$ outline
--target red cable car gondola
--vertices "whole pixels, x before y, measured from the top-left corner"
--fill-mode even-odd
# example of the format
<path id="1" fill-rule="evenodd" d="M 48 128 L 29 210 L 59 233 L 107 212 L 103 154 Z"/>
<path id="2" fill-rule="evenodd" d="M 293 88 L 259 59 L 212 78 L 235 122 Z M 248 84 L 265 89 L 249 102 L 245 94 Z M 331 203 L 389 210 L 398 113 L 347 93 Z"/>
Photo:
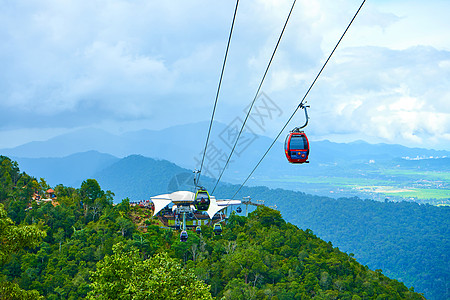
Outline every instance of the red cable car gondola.
<path id="1" fill-rule="evenodd" d="M 309 143 L 306 134 L 302 131 L 291 131 L 287 137 L 285 143 L 285 153 L 287 158 L 290 163 L 308 163 L 309 147 Z"/>
<path id="2" fill-rule="evenodd" d="M 309 141 L 304 131 L 299 130 L 303 128 L 308 124 L 308 120 L 307 107 L 310 106 L 305 106 L 301 104 L 300 107 L 305 110 L 306 122 L 303 126 L 294 128 L 289 134 L 286 138 L 285 143 L 285 153 L 287 160 L 291 163 L 309 163 L 308 159 L 309 153 Z"/>

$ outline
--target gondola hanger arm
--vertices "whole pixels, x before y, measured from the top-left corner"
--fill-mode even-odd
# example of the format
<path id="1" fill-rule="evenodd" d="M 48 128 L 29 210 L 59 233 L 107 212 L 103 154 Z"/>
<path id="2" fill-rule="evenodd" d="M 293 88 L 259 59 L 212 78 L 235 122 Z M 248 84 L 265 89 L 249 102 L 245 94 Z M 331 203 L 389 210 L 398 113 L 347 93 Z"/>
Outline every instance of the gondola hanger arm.
<path id="1" fill-rule="evenodd" d="M 307 112 L 307 108 L 311 107 L 308 105 L 304 105 L 303 103 L 300 103 L 299 108 L 304 109 L 305 113 L 305 116 L 306 120 L 304 125 L 300 127 L 296 127 L 291 131 L 294 132 L 299 132 L 299 131 L 307 126 L 309 119 L 308 113 Z M 306 104 L 306 102 L 304 103 Z"/>

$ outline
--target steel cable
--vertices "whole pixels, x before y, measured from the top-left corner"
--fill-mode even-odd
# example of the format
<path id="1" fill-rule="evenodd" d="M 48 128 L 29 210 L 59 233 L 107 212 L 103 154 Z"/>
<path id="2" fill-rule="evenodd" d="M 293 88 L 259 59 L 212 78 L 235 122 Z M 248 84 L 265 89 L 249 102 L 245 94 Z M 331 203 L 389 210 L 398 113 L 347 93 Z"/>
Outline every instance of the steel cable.
<path id="1" fill-rule="evenodd" d="M 280 131 L 267 150 L 251 172 L 240 186 L 238 190 L 234 194 L 231 198 L 232 200 L 242 188 L 266 156 L 280 136 L 292 119 L 297 112 L 299 108 L 303 105 L 306 98 L 319 77 L 340 43 L 363 6 L 366 0 L 363 0 L 360 6 L 356 12 L 348 25 L 330 54 L 320 70 L 306 92 L 301 101 L 288 120 Z"/>
<path id="2" fill-rule="evenodd" d="M 218 178 L 212 191 L 213 194 L 215 190 L 222 177 L 222 176 L 226 169 L 228 165 L 233 154 L 239 139 L 242 133 L 245 126 L 254 104 L 258 96 L 272 62 L 279 45 L 292 12 L 296 2 L 296 0 L 294 0 L 286 20 L 277 42 L 271 57 L 265 71 L 258 88 L 245 119 L 238 134 L 235 142 L 224 166 Z"/>

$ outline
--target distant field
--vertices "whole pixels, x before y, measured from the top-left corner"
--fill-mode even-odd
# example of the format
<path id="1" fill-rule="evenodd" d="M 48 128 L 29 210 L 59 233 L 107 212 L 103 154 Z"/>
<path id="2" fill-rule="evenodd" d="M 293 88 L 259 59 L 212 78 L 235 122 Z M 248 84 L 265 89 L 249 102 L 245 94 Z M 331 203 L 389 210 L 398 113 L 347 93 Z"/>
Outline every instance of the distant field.
<path id="1" fill-rule="evenodd" d="M 273 182 L 289 182 L 302 183 L 321 184 L 325 184 L 354 187 L 364 185 L 366 186 L 371 185 L 385 185 L 392 184 L 392 182 L 388 180 L 383 180 L 368 178 L 356 177 L 352 178 L 348 177 L 323 176 L 322 176 L 289 176 L 291 177 L 278 178 L 267 180 Z"/>
<path id="2" fill-rule="evenodd" d="M 333 193 L 336 197 L 340 194 L 346 195 L 350 194 L 382 200 L 386 197 L 399 200 L 403 199 L 410 200 L 438 205 L 445 205 L 450 203 L 450 172 L 428 171 L 421 171 L 406 169 L 397 169 L 380 169 L 361 171 L 355 176 L 348 176 L 344 173 L 340 176 L 335 176 L 331 175 L 327 176 L 322 175 L 318 176 L 288 176 L 276 178 L 256 180 L 261 184 L 271 186 L 278 185 L 284 188 L 289 188 L 303 190 L 308 193 L 315 193 L 319 192 L 323 195 Z"/>
<path id="3" fill-rule="evenodd" d="M 386 192 L 386 194 L 389 194 L 405 198 L 429 199 L 450 199 L 450 190 L 442 189 L 422 189 L 418 188 L 420 189 L 413 189 L 405 191 L 395 192 Z"/>
<path id="4" fill-rule="evenodd" d="M 414 170 L 396 169 L 385 169 L 387 170 L 382 170 L 382 173 L 387 175 L 408 176 L 414 178 L 421 177 L 419 178 L 434 180 L 441 180 L 445 181 L 450 182 L 450 172 L 430 171 L 418 171 Z M 377 171 L 378 174 L 381 171 Z"/>

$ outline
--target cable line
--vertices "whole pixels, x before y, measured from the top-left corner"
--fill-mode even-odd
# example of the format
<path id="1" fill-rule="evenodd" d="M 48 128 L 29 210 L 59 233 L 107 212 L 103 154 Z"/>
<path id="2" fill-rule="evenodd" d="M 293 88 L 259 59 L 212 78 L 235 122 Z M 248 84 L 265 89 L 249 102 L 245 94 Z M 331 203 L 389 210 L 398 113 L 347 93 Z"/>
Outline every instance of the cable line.
<path id="1" fill-rule="evenodd" d="M 330 59 L 334 53 L 340 43 L 353 22 L 363 6 L 366 0 L 363 0 L 362 3 L 358 9 L 338 41 L 334 48 L 330 54 L 322 67 L 309 87 L 307 91 L 303 97 L 300 103 L 295 110 L 271 144 L 267 150 L 251 172 L 231 198 L 232 200 L 245 184 L 266 156 L 273 146 L 279 137 L 297 112 L 299 108 L 303 107 L 306 98 L 319 77 Z"/>
<path id="2" fill-rule="evenodd" d="M 200 182 L 200 178 L 202 169 L 203 166 L 209 140 L 213 122 L 214 117 L 217 104 L 221 86 L 222 81 L 226 63 L 228 53 L 231 39 L 237 12 L 239 1 L 240 0 L 237 0 L 234 12 L 233 18 L 229 35 L 225 54 L 223 62 L 223 64 L 219 81 L 218 88 L 216 94 L 214 105 L 208 132 L 204 150 L 202 159 L 199 171 L 198 172 L 197 182 Z"/>
<path id="3" fill-rule="evenodd" d="M 230 161 L 232 154 L 233 154 L 239 139 L 242 133 L 245 126 L 254 104 L 258 96 L 263 83 L 270 67 L 278 47 L 285 30 L 286 27 L 296 2 L 296 0 L 294 0 L 284 25 L 277 42 L 271 57 L 265 71 L 258 88 L 245 119 L 239 132 L 230 154 L 227 159 L 226 163 L 222 170 L 216 183 L 212 191 L 213 194 L 215 190 L 222 177 L 223 174 Z"/>

